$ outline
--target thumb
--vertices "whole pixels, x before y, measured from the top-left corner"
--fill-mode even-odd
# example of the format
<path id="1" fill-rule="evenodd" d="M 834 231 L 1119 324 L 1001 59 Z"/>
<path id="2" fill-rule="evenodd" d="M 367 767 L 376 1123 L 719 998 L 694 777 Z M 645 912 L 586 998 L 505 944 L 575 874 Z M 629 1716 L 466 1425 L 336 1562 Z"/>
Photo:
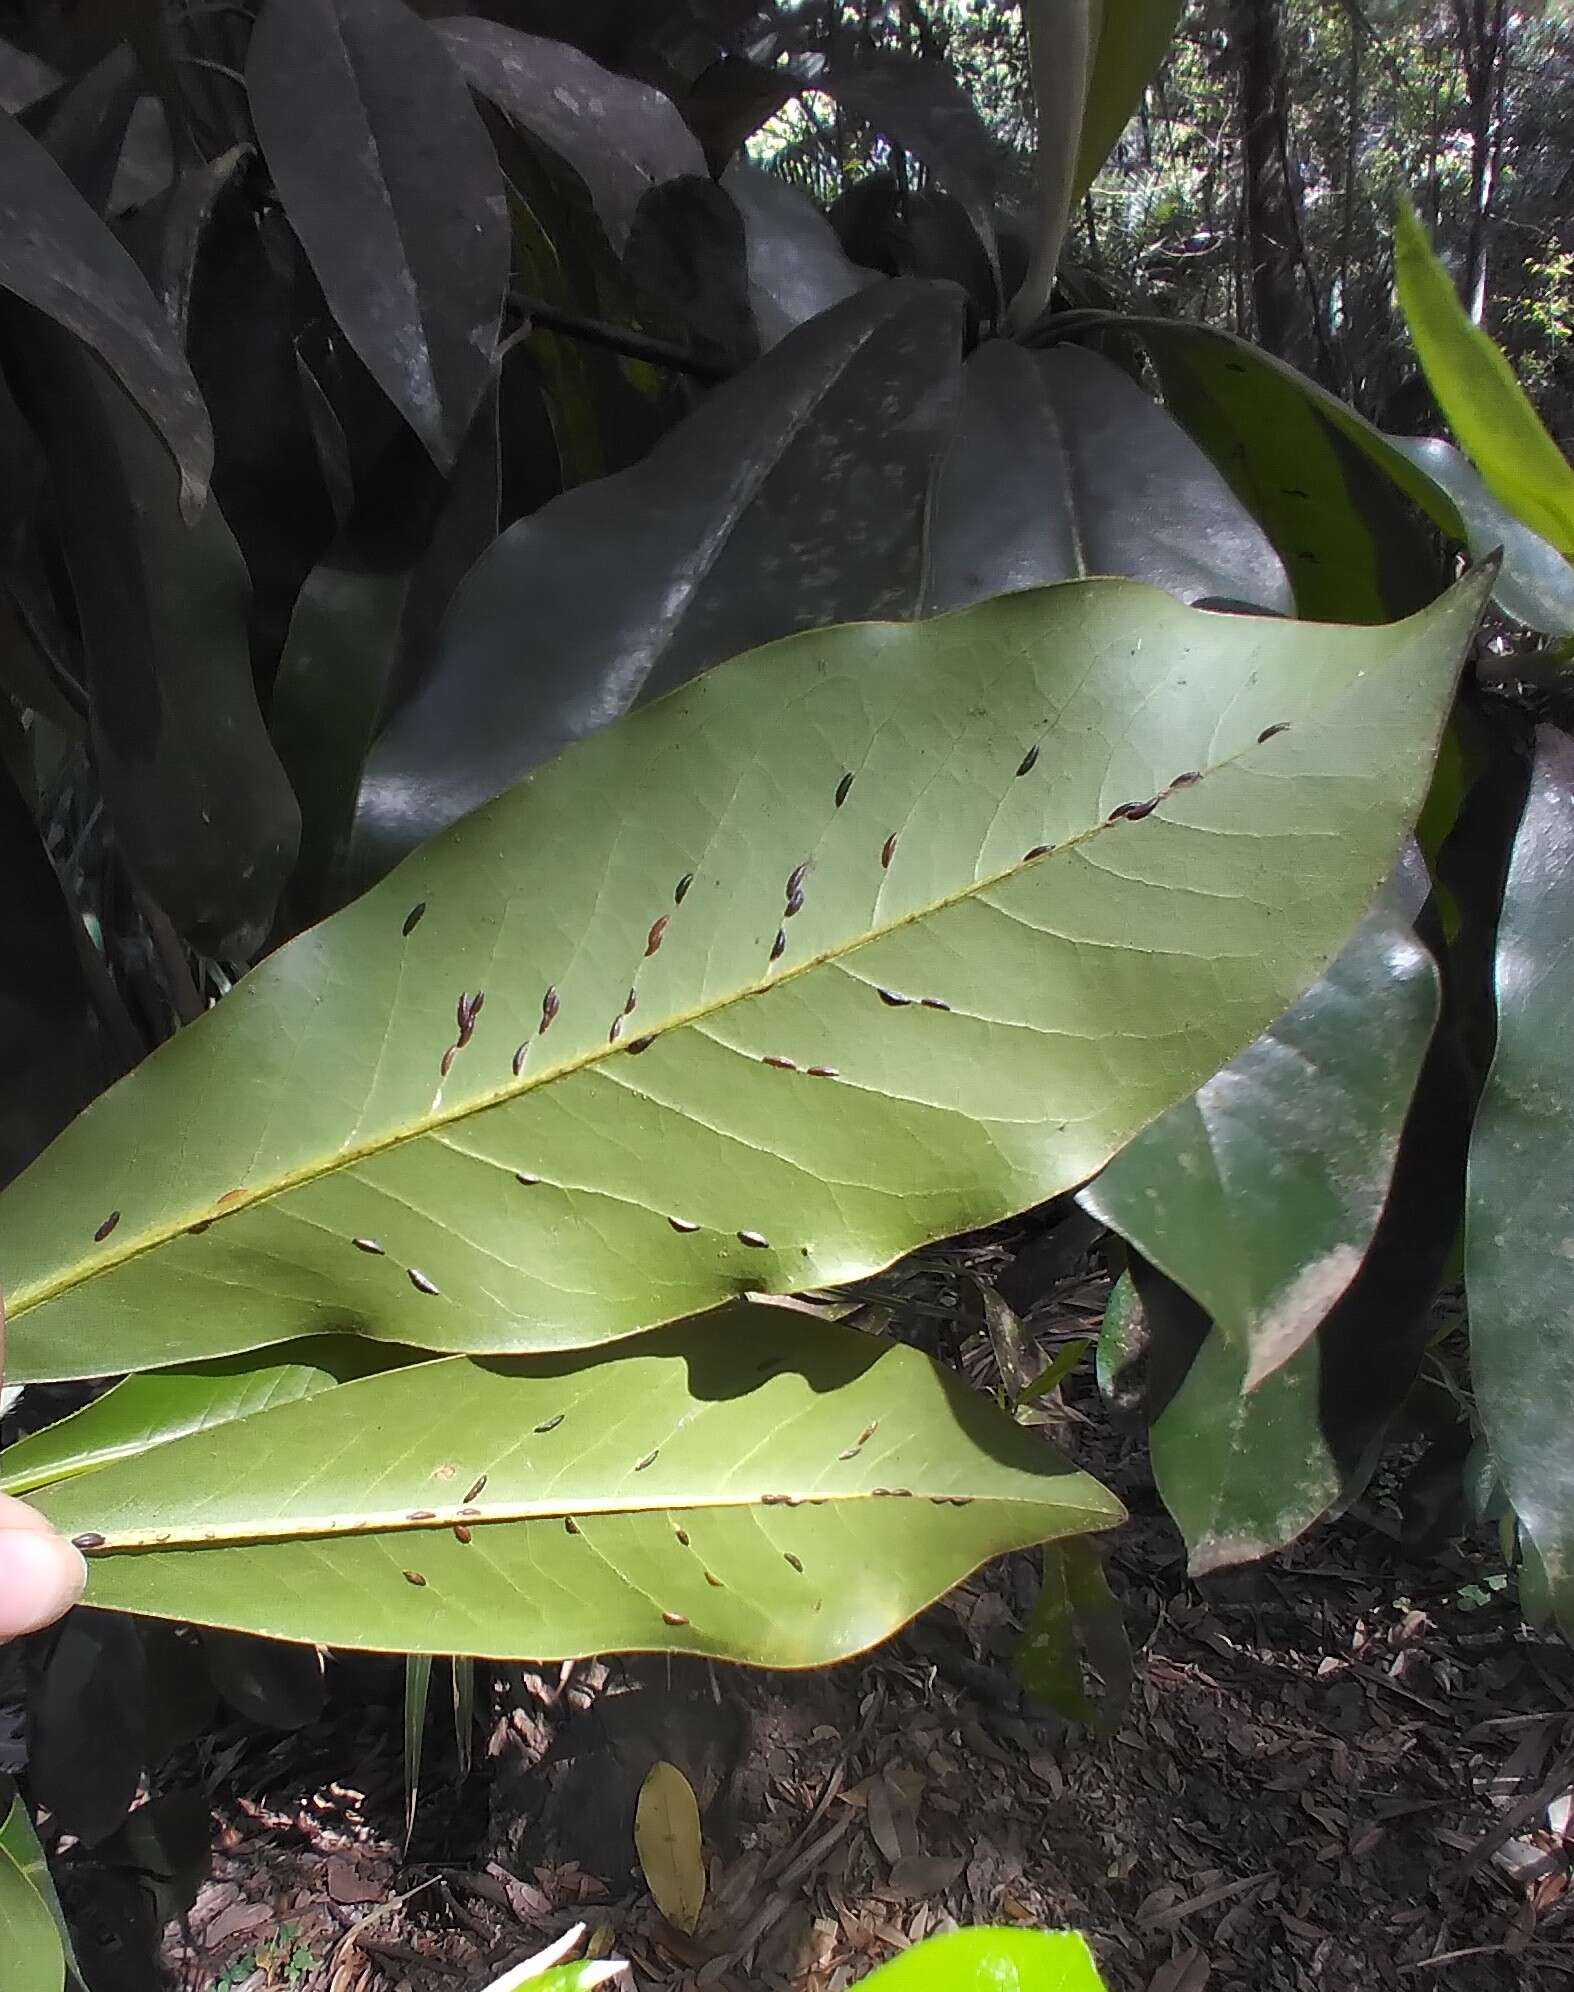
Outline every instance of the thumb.
<path id="1" fill-rule="evenodd" d="M 7 1496 L 0 1496 L 0 1641 L 40 1629 L 64 1615 L 81 1597 L 86 1581 L 86 1564 L 79 1550 L 57 1534 L 37 1511 Z"/>

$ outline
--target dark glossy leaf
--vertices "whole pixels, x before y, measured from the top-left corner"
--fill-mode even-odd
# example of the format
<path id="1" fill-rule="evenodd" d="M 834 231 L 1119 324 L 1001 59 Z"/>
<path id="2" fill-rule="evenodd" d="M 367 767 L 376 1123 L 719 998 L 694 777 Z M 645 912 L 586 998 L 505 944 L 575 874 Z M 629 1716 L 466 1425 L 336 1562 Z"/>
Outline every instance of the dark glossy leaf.
<path id="1" fill-rule="evenodd" d="M 437 29 L 466 80 L 565 161 L 583 180 L 614 249 L 622 250 L 639 203 L 649 189 L 673 178 L 706 173 L 704 153 L 672 102 L 646 83 L 610 72 L 572 46 L 521 32 L 491 20 L 464 17 L 439 21 Z"/>
<path id="2" fill-rule="evenodd" d="M 1453 502 L 1359 415 L 1285 364 L 1247 342 L 1199 325 L 1145 318 L 1124 321 L 1141 339 L 1154 361 L 1168 409 L 1212 459 L 1276 546 L 1290 575 L 1299 614 L 1314 621 L 1379 622 L 1411 612 L 1436 593 L 1442 578 L 1421 519 L 1405 498 L 1457 539 L 1465 536 Z"/>
<path id="3" fill-rule="evenodd" d="M 133 50 L 122 41 L 88 70 L 67 80 L 47 98 L 29 108 L 19 121 L 49 152 L 96 214 L 108 214 L 117 170 L 133 108 L 144 86 Z"/>
<path id="4" fill-rule="evenodd" d="M 788 337 L 756 366 L 716 391 L 640 465 L 567 494 L 509 529 L 458 590 L 427 685 L 381 737 L 370 758 L 356 831 L 358 871 L 373 875 L 429 834 L 632 706 L 681 684 L 719 660 L 792 631 L 851 618 L 910 616 L 919 605 L 923 510 L 935 461 L 948 435 L 959 374 L 960 308 L 953 292 L 895 283 L 850 299 Z"/>
<path id="5" fill-rule="evenodd" d="M 246 75 L 259 142 L 288 215 L 338 322 L 367 367 L 442 469 L 451 468 L 490 374 L 508 272 L 508 224 L 501 177 L 484 127 L 442 39 L 398 0 L 269 0 L 251 37 Z"/>
<path id="6" fill-rule="evenodd" d="M 143 265 L 184 346 L 189 331 L 192 294 L 207 235 L 223 208 L 244 198 L 247 178 L 256 156 L 252 146 L 241 143 L 212 159 L 182 170 L 165 200 L 151 212 L 157 227 L 156 247 Z"/>
<path id="7" fill-rule="evenodd" d="M 32 1791 L 63 1828 L 91 1846 L 105 1839 L 121 1825 L 131 1807 L 147 1758 L 148 1714 L 144 1649 L 135 1622 L 117 1613 L 76 1610 L 65 1620 L 55 1641 L 41 1683 L 29 1705 L 28 1769 Z"/>
<path id="8" fill-rule="evenodd" d="M 319 1650 L 208 1627 L 201 1633 L 202 1647 L 212 1682 L 221 1698 L 240 1715 L 261 1726 L 287 1731 L 304 1728 L 320 1715 L 326 1698 L 324 1666 Z"/>
<path id="9" fill-rule="evenodd" d="M 827 218 L 852 263 L 871 271 L 945 281 L 960 285 L 969 297 L 971 322 L 993 317 L 998 293 L 994 269 L 962 204 L 942 189 L 909 190 L 888 170 L 866 174 L 843 191 L 830 206 Z"/>
<path id="10" fill-rule="evenodd" d="M 48 446 L 64 551 L 83 631 L 94 750 L 117 840 L 144 885 L 182 933 L 220 953 L 247 955 L 259 943 L 293 860 L 299 833 L 299 812 L 258 711 L 247 642 L 249 577 L 216 502 L 188 525 L 177 511 L 174 476 L 148 430 L 113 384 L 64 341 L 33 336 L 21 353 L 30 417 Z"/>
<path id="11" fill-rule="evenodd" d="M 1496 966 L 1497 1044 L 1470 1149 L 1466 1265 L 1471 1331 L 1471 1367 L 1482 1424 L 1505 1490 L 1539 1558 L 1546 1599 L 1564 1630 L 1574 1630 L 1574 1422 L 1570 1418 L 1568 1295 L 1574 1248 L 1574 898 L 1574 744 L 1552 727 L 1539 730 L 1535 768 L 1514 848 L 1503 900 Z"/>
<path id="12" fill-rule="evenodd" d="M 179 467 L 182 509 L 194 513 L 205 497 L 213 459 L 213 438 L 200 393 L 162 310 L 127 251 L 86 204 L 57 163 L 14 119 L 0 112 L 0 287 L 27 301 L 95 351 L 158 430 Z"/>
<path id="13" fill-rule="evenodd" d="M 1212 1316 L 1213 1329 L 1173 1392 L 1165 1386 L 1150 1404 L 1154 1474 L 1199 1571 L 1252 1558 L 1293 1540 L 1339 1496 L 1347 1470 L 1327 1435 L 1324 1362 L 1317 1338 L 1360 1273 L 1392 1198 L 1401 1142 L 1439 1011 L 1439 974 L 1398 893 L 1391 887 L 1323 978 L 1270 1029 L 1195 1094 L 1144 1131 L 1079 1198 L 1085 1206 L 1131 1242 Z M 1367 1332 L 1399 1342 L 1408 1325 L 1399 1309 L 1370 1319 Z M 1381 1402 L 1375 1363 L 1367 1377 L 1371 1398 Z"/>
<path id="14" fill-rule="evenodd" d="M 624 255 L 624 267 L 639 296 L 657 301 L 696 359 L 723 374 L 738 371 L 758 356 L 759 341 L 751 313 L 743 220 L 729 195 L 706 176 L 688 176 L 655 186 L 644 196 L 630 229 Z"/>
<path id="15" fill-rule="evenodd" d="M 867 286 L 874 279 L 851 262 L 829 222 L 806 196 L 780 178 L 738 161 L 728 167 L 721 183 L 736 205 L 743 221 L 750 302 L 762 349 L 770 349 L 791 330 Z"/>
<path id="16" fill-rule="evenodd" d="M 0 1186 L 24 1168 L 113 1075 L 86 983 L 81 951 L 92 944 L 76 926 L 26 804 L 7 772 L 0 768 L 0 928 L 6 939 L 0 954 Z"/>
<path id="17" fill-rule="evenodd" d="M 930 522 L 925 608 L 932 613 L 1040 583 L 1100 574 L 1144 579 L 1188 601 L 1224 595 L 1286 614 L 1293 605 L 1283 567 L 1269 540 L 1185 430 L 1121 370 L 1092 352 L 1066 345 L 1033 353 L 1007 340 L 992 340 L 975 353 L 965 368 L 962 416 L 936 486 Z"/>
<path id="18" fill-rule="evenodd" d="M 960 201 L 992 265 L 996 255 L 994 205 L 999 183 L 995 144 L 973 100 L 944 61 L 890 50 L 859 47 L 852 54 L 834 56 L 813 76 L 812 87 L 832 94 L 848 115 L 880 132 L 891 144 L 912 153 Z"/>
<path id="19" fill-rule="evenodd" d="M 1067 1191 L 1211 1073 L 1327 964 L 1418 806 L 1490 575 L 1471 576 L 1418 619 L 1374 632 L 1197 613 L 1140 584 L 1105 580 L 1007 596 L 943 618 L 810 631 L 730 662 L 583 743 L 417 853 L 393 878 L 271 958 L 92 1107 L 0 1199 L 16 1380 L 164 1365 L 325 1328 L 448 1348 L 514 1350 L 598 1342 L 759 1289 L 846 1282 L 915 1247 Z"/>
<path id="20" fill-rule="evenodd" d="M 1465 525 L 1466 541 L 1473 558 L 1481 561 L 1501 547 L 1504 565 L 1493 597 L 1505 614 L 1542 633 L 1555 636 L 1574 635 L 1574 564 L 1494 497 L 1472 464 L 1450 444 L 1436 437 L 1388 437 L 1391 446 L 1434 480 L 1454 502 Z"/>
<path id="21" fill-rule="evenodd" d="M 644 1338 L 626 1349 L 526 1361 L 446 1359 L 359 1380 L 45 1489 L 36 1504 L 70 1533 L 96 1531 L 88 1592 L 94 1603 L 339 1646 L 541 1659 L 654 1647 L 791 1667 L 819 1664 L 874 1644 L 995 1553 L 1120 1521 L 1118 1501 L 952 1373 L 920 1353 L 783 1310 L 738 1301 L 727 1311 Z"/>

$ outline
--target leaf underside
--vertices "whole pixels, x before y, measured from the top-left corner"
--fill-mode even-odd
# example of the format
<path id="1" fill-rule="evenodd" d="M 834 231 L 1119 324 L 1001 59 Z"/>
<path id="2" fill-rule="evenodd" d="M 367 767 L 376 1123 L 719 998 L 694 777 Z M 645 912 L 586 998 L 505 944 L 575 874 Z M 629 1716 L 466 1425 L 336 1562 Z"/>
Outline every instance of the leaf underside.
<path id="1" fill-rule="evenodd" d="M 793 1291 L 861 1276 L 931 1238 L 997 1219 L 1086 1179 L 1149 1120 L 1214 1072 L 1320 972 L 1388 869 L 1420 799 L 1487 574 L 1400 626 L 1339 631 L 1190 611 L 1138 583 L 1094 582 L 1020 594 L 918 625 L 862 624 L 803 634 L 716 670 L 588 741 L 429 844 L 360 901 L 281 950 L 84 1114 L 0 1199 L 14 1380 L 106 1373 L 196 1359 L 327 1330 L 473 1353 L 587 1346 L 754 1291 Z"/>

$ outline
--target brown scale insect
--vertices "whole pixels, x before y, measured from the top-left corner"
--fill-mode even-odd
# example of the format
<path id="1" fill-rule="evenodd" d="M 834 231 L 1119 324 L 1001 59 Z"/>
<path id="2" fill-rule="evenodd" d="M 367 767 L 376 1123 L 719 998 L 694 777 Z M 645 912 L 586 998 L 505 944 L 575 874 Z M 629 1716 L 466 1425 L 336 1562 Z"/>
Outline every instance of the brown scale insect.
<path id="1" fill-rule="evenodd" d="M 785 952 L 787 941 L 784 928 L 779 928 L 771 947 L 769 959 L 772 963 L 778 961 Z"/>
<path id="2" fill-rule="evenodd" d="M 384 1256 L 384 1248 L 377 1240 L 367 1237 L 356 1237 L 351 1241 L 355 1249 L 367 1254 L 375 1256 Z"/>
<path id="3" fill-rule="evenodd" d="M 653 1448 L 635 1463 L 633 1470 L 637 1472 L 643 1471 L 655 1462 L 659 1455 L 659 1448 Z"/>
<path id="4" fill-rule="evenodd" d="M 440 1290 L 436 1284 L 418 1268 L 407 1268 L 407 1277 L 414 1288 L 421 1293 L 431 1296 L 439 1296 Z"/>
<path id="5" fill-rule="evenodd" d="M 543 996 L 538 1034 L 544 1034 L 550 1027 L 560 1008 L 560 1000 L 555 985 L 549 985 Z"/>
<path id="6" fill-rule="evenodd" d="M 784 912 L 784 918 L 793 918 L 801 911 L 805 902 L 804 895 L 801 889 L 789 895 L 785 901 Z"/>
<path id="7" fill-rule="evenodd" d="M 840 1076 L 839 1069 L 822 1065 L 813 1065 L 806 1068 L 808 1076 L 834 1079 Z"/>
<path id="8" fill-rule="evenodd" d="M 1018 779 L 1030 773 L 1038 761 L 1040 748 L 1036 743 L 1028 750 L 1015 770 L 1015 775 Z"/>
<path id="9" fill-rule="evenodd" d="M 513 1075 L 517 1078 L 521 1075 L 526 1062 L 529 1046 L 528 1040 L 521 1043 L 516 1050 L 512 1060 L 512 1067 Z"/>
<path id="10" fill-rule="evenodd" d="M 861 1450 L 861 1445 L 854 1445 L 844 1450 L 837 1456 L 840 1461 L 849 1461 L 855 1459 Z"/>
<path id="11" fill-rule="evenodd" d="M 801 1574 L 803 1570 L 802 1560 L 792 1552 L 784 1552 L 784 1559 L 793 1569 Z"/>
<path id="12" fill-rule="evenodd" d="M 766 1506 L 785 1505 L 790 1497 L 783 1494 L 772 1494 L 768 1493 L 761 1496 L 761 1504 Z"/>
<path id="13" fill-rule="evenodd" d="M 1144 802 L 1129 802 L 1119 805 L 1110 813 L 1106 821 L 1113 822 L 1119 820 L 1138 821 L 1151 814 L 1160 798 L 1156 797 Z"/>
<path id="14" fill-rule="evenodd" d="M 741 1230 L 736 1234 L 739 1242 L 747 1246 L 758 1249 L 769 1249 L 769 1241 L 764 1235 L 752 1230 Z"/>
<path id="15" fill-rule="evenodd" d="M 681 876 L 674 889 L 674 905 L 681 905 L 694 881 L 694 874 L 690 872 Z"/>
<path id="16" fill-rule="evenodd" d="M 690 1546 L 690 1537 L 687 1531 L 680 1526 L 676 1526 L 674 1531 L 677 1540 L 680 1545 L 686 1548 Z"/>
<path id="17" fill-rule="evenodd" d="M 453 1534 L 457 1542 L 464 1546 L 472 1542 L 472 1533 L 468 1526 L 458 1522 L 453 1528 Z"/>
<path id="18" fill-rule="evenodd" d="M 460 1047 L 456 1044 L 449 1047 L 445 1050 L 440 1065 L 440 1076 L 445 1079 L 450 1073 L 458 1051 Z"/>
<path id="19" fill-rule="evenodd" d="M 885 841 L 882 849 L 880 862 L 883 869 L 889 869 L 894 857 L 898 841 L 898 833 L 893 832 Z"/>
<path id="20" fill-rule="evenodd" d="M 559 1413 L 536 1425 L 533 1429 L 538 1434 L 548 1433 L 554 1430 L 564 1422 L 565 1414 Z"/>
<path id="21" fill-rule="evenodd" d="M 579 1535 L 581 1531 L 578 1523 L 572 1516 L 564 1516 L 564 1523 L 565 1532 L 571 1535 Z"/>
<path id="22" fill-rule="evenodd" d="M 1172 789 L 1184 788 L 1195 784 L 1201 780 L 1201 772 L 1196 770 L 1189 770 L 1181 773 L 1172 778 L 1170 785 Z"/>
<path id="23" fill-rule="evenodd" d="M 631 986 L 628 992 L 623 1009 L 624 1017 L 632 1015 L 637 1005 L 637 991 Z"/>
<path id="24" fill-rule="evenodd" d="M 407 1569 L 402 1572 L 406 1582 L 418 1588 L 426 1587 L 427 1581 L 425 1575 L 418 1571 Z"/>
<path id="25" fill-rule="evenodd" d="M 646 958 L 652 957 L 661 947 L 669 921 L 670 916 L 664 914 L 658 917 L 652 924 L 648 932 L 644 952 Z"/>
<path id="26" fill-rule="evenodd" d="M 687 1626 L 690 1622 L 686 1615 L 673 1611 L 663 1610 L 662 1615 L 663 1622 L 673 1627 Z"/>
<path id="27" fill-rule="evenodd" d="M 608 1043 L 615 1043 L 619 1040 L 623 1027 L 624 1017 L 621 1013 L 613 1019 L 608 1032 Z"/>
<path id="28" fill-rule="evenodd" d="M 669 1215 L 667 1222 L 674 1231 L 681 1234 L 689 1234 L 698 1232 L 701 1227 L 695 1222 Z"/>
<path id="29" fill-rule="evenodd" d="M 800 1069 L 795 1061 L 784 1056 L 776 1055 L 764 1055 L 761 1062 L 772 1068 L 787 1071 L 796 1071 Z"/>
<path id="30" fill-rule="evenodd" d="M 435 1520 L 435 1512 L 428 1510 L 416 1510 L 408 1513 L 406 1519 L 412 1523 L 425 1522 Z"/>
<path id="31" fill-rule="evenodd" d="M 529 1187 L 539 1185 L 542 1179 L 537 1175 L 525 1172 L 515 1171 L 515 1181 L 523 1186 Z"/>
<path id="32" fill-rule="evenodd" d="M 118 1209 L 112 1211 L 106 1219 L 98 1226 L 93 1235 L 94 1243 L 102 1243 L 110 1236 L 120 1222 L 121 1214 Z"/>
<path id="33" fill-rule="evenodd" d="M 1032 847 L 1025 853 L 1022 862 L 1031 862 L 1050 853 L 1054 846 L 1040 844 Z"/>
<path id="34" fill-rule="evenodd" d="M 914 1000 L 910 997 L 881 987 L 876 992 L 883 1004 L 892 1007 L 900 1007 L 911 1006 Z"/>
<path id="35" fill-rule="evenodd" d="M 88 1531 L 76 1535 L 71 1538 L 73 1545 L 78 1549 L 84 1551 L 98 1548 L 104 1545 L 106 1538 L 102 1533 Z"/>
<path id="36" fill-rule="evenodd" d="M 456 1017 L 459 1036 L 458 1042 L 460 1049 L 467 1045 L 473 1035 L 478 1016 L 484 1004 L 484 992 L 477 991 L 473 996 L 461 992 L 456 1005 Z"/>
<path id="37" fill-rule="evenodd" d="M 199 1236 L 211 1228 L 213 1220 L 203 1220 L 189 1227 L 186 1235 Z"/>
<path id="38" fill-rule="evenodd" d="M 705 1583 L 714 1588 L 725 1588 L 722 1580 L 707 1569 L 704 1573 Z"/>
<path id="39" fill-rule="evenodd" d="M 486 1486 L 488 1478 L 487 1473 L 481 1473 L 463 1497 L 462 1505 L 467 1506 L 478 1498 Z"/>
<path id="40" fill-rule="evenodd" d="M 878 1428 L 878 1420 L 873 1420 L 863 1430 L 857 1442 L 859 1446 L 866 1444 Z"/>
<path id="41" fill-rule="evenodd" d="M 939 998 L 927 996 L 921 999 L 921 1006 L 934 1010 L 947 1012 L 951 1011 L 952 1007 L 949 1002 Z"/>
<path id="42" fill-rule="evenodd" d="M 1281 722 L 1269 726 L 1262 730 L 1257 737 L 1257 744 L 1264 744 L 1288 729 L 1290 722 Z"/>
<path id="43" fill-rule="evenodd" d="M 408 938 L 424 916 L 427 909 L 425 901 L 416 904 L 405 917 L 402 926 L 402 933 L 404 937 Z"/>
<path id="44" fill-rule="evenodd" d="M 839 809 L 844 805 L 855 781 L 855 773 L 847 772 L 841 777 L 835 792 L 835 807 Z"/>
<path id="45" fill-rule="evenodd" d="M 649 1049 L 656 1041 L 656 1033 L 633 1039 L 625 1048 L 630 1055 L 637 1055 Z"/>

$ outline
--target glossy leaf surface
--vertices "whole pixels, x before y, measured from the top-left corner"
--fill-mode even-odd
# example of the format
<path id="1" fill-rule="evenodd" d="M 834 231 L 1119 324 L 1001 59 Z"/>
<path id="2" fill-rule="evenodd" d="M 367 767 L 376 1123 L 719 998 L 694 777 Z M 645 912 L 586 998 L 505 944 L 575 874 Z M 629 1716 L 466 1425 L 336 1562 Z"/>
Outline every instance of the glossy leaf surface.
<path id="1" fill-rule="evenodd" d="M 737 161 L 727 169 L 720 183 L 736 205 L 743 221 L 750 301 L 762 349 L 768 349 L 801 324 L 874 282 L 873 274 L 854 266 L 824 215 L 805 195 L 777 176 Z"/>
<path id="2" fill-rule="evenodd" d="M 269 0 L 250 39 L 246 73 L 248 95 L 264 158 L 336 320 L 375 379 L 410 424 L 440 468 L 451 468 L 490 374 L 508 272 L 509 232 L 502 180 L 487 132 L 442 38 L 399 0 Z"/>
<path id="3" fill-rule="evenodd" d="M 0 116 L 0 286 L 31 304 L 96 352 L 158 431 L 179 467 L 182 507 L 192 513 L 205 496 L 213 458 L 213 438 L 202 398 L 164 313 L 130 255 L 80 195 L 60 166 L 9 114 Z"/>
<path id="4" fill-rule="evenodd" d="M 467 82 L 563 159 L 583 180 L 614 249 L 621 251 L 642 197 L 651 188 L 674 178 L 706 174 L 704 153 L 673 103 L 650 85 L 606 69 L 571 45 L 520 32 L 493 20 L 462 17 L 437 22 L 437 31 Z"/>
<path id="5" fill-rule="evenodd" d="M 1023 593 L 925 622 L 813 631 L 717 670 L 585 743 L 436 841 L 346 911 L 283 948 L 81 1117 L 0 1199 L 14 1380 L 128 1370 L 333 1330 L 436 1348 L 522 1351 L 584 1345 L 699 1310 L 745 1290 L 790 1291 L 860 1276 L 928 1239 L 994 1220 L 1084 1180 L 1157 1113 L 1190 1092 L 1315 978 L 1386 871 L 1424 792 L 1456 673 L 1489 577 L 1475 576 L 1408 624 L 1347 632 L 1191 611 L 1139 583 L 1101 582 Z"/>
<path id="6" fill-rule="evenodd" d="M 918 1353 L 761 1305 L 738 1303 L 724 1313 L 664 1331 L 627 1350 L 524 1361 L 447 1359 L 356 1381 L 45 1490 L 36 1504 L 69 1534 L 90 1530 L 106 1539 L 91 1555 L 89 1602 L 339 1646 L 546 1657 L 664 1647 L 788 1667 L 818 1664 L 873 1644 L 983 1561 L 1005 1549 L 1117 1522 L 1119 1503 L 955 1376 Z"/>
<path id="7" fill-rule="evenodd" d="M 1176 421 L 1120 369 L 1092 352 L 1066 345 L 1034 353 L 1004 339 L 985 344 L 965 365 L 962 416 L 939 478 L 930 520 L 925 610 L 944 610 L 1043 582 L 1115 574 L 1151 582 L 1186 601 L 1223 596 L 1286 614 L 1293 608 L 1287 577 L 1273 546 L 1214 466 Z"/>
<path id="8" fill-rule="evenodd" d="M 850 299 L 783 340 L 763 361 L 713 393 L 637 465 L 572 491 L 510 527 L 458 589 L 426 685 L 391 724 L 370 756 L 357 829 L 360 862 L 370 873 L 623 711 L 754 645 L 821 623 L 914 614 L 920 599 L 923 515 L 935 461 L 949 437 L 960 376 L 961 303 L 948 288 L 893 282 Z"/>
<path id="9" fill-rule="evenodd" d="M 1536 413 L 1499 347 L 1466 315 L 1448 271 L 1437 258 L 1411 205 L 1402 199 L 1396 219 L 1395 270 L 1399 300 L 1427 380 L 1462 449 L 1500 501 L 1569 560 L 1574 560 L 1574 470 Z"/>
<path id="10" fill-rule="evenodd" d="M 1322 1431 L 1322 1370 L 1316 1336 L 1361 1269 L 1388 1199 L 1411 1100 L 1438 1016 L 1437 968 L 1391 888 L 1323 978 L 1236 1059 L 1149 1127 L 1079 1197 L 1083 1205 L 1133 1244 L 1210 1314 L 1214 1326 L 1174 1392 L 1152 1408 L 1154 1477 L 1200 1571 L 1263 1553 L 1299 1535 L 1338 1495 L 1342 1474 Z"/>
<path id="11" fill-rule="evenodd" d="M 0 1953 L 6 1960 L 8 1992 L 61 1992 L 66 1980 L 66 1959 L 53 1915 L 41 1887 L 42 1855 L 19 1796 L 13 1798 L 0 1830 Z"/>
<path id="12" fill-rule="evenodd" d="M 954 1931 L 918 1943 L 862 1980 L 866 1992 L 1106 1992 L 1086 1941 L 1077 1933 L 984 1928 Z"/>
<path id="13" fill-rule="evenodd" d="M 1471 1328 L 1471 1366 L 1482 1424 L 1503 1486 L 1540 1559 L 1550 1606 L 1564 1628 L 1574 1627 L 1574 1428 L 1568 1414 L 1574 1395 L 1574 1336 L 1570 1333 L 1569 1286 L 1574 1226 L 1574 908 L 1568 886 L 1574 871 L 1574 748 L 1565 735 L 1546 727 L 1539 733 L 1535 768 L 1505 887 L 1496 961 L 1497 1047 L 1478 1115 L 1470 1151 L 1466 1262 Z"/>

